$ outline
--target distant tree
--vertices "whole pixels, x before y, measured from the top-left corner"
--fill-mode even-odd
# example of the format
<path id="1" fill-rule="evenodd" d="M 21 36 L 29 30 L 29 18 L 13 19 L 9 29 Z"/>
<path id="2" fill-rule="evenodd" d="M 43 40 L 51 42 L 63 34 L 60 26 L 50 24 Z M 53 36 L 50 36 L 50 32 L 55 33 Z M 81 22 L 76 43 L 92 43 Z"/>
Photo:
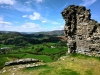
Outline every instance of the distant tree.
<path id="1" fill-rule="evenodd" d="M 34 49 L 34 47 L 33 45 L 31 49 Z"/>
<path id="2" fill-rule="evenodd" d="M 50 57 L 53 61 L 54 59 L 54 55 L 52 54 L 50 54 Z"/>

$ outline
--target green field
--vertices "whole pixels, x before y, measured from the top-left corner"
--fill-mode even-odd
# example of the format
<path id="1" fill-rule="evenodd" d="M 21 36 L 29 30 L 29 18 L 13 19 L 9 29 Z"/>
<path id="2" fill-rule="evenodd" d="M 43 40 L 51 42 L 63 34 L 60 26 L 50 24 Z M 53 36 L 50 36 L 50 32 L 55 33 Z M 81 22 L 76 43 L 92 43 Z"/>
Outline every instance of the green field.
<path id="1" fill-rule="evenodd" d="M 60 46 L 60 44 L 52 43 L 42 43 L 44 44 L 40 44 L 30 45 L 25 47 L 21 47 L 17 46 L 17 47 L 13 45 L 1 45 L 1 49 L 3 47 L 10 47 L 8 48 L 13 49 L 7 53 L 1 54 L 0 56 L 0 60 L 4 59 L 2 60 L 4 61 L 0 62 L 0 68 L 2 68 L 5 62 L 18 59 L 27 58 L 33 58 L 37 59 L 42 60 L 45 62 L 54 62 L 55 61 L 60 57 L 64 55 L 65 55 L 65 54 L 67 50 L 67 46 Z M 51 48 L 52 45 L 54 48 Z"/>

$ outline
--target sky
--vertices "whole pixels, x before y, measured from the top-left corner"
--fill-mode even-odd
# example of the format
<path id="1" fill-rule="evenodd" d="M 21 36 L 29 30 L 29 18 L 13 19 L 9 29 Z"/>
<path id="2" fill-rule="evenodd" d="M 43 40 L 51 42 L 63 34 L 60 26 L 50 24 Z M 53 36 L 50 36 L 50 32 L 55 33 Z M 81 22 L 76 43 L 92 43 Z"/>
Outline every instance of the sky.
<path id="1" fill-rule="evenodd" d="M 77 5 L 86 6 L 86 8 L 91 10 L 91 14 L 92 14 L 91 18 L 94 19 L 100 23 L 100 0 L 0 0 L 0 31 L 9 31 L 26 32 L 35 32 L 46 31 L 59 30 L 63 30 L 65 23 L 64 19 L 62 17 L 61 13 L 64 9 L 70 5 L 75 4 L 73 5 Z"/>

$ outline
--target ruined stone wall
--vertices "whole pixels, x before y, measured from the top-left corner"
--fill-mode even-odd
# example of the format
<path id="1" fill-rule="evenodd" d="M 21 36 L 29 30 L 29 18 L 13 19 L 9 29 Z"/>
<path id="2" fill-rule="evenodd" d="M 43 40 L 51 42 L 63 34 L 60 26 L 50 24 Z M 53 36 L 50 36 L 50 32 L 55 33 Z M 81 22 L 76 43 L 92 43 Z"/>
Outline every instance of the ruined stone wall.
<path id="1" fill-rule="evenodd" d="M 68 53 L 76 53 L 74 52 L 84 54 L 91 56 L 100 56 L 100 24 L 96 21 L 92 19 L 91 20 L 91 15 L 90 10 L 88 10 L 83 6 L 79 6 L 71 5 L 69 6 L 62 11 L 62 14 L 63 18 L 65 21 L 64 31 L 65 35 L 67 38 Z"/>

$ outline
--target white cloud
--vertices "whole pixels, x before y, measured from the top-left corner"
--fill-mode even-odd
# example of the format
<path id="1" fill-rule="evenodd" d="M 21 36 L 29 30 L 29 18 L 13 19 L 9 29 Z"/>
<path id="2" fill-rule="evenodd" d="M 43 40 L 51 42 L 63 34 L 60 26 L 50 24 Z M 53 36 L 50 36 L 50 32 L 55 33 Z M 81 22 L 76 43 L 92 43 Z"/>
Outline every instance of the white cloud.
<path id="1" fill-rule="evenodd" d="M 4 21 L 4 19 L 2 15 L 0 15 L 0 30 L 4 30 L 8 28 L 12 27 L 12 23 L 10 22 Z"/>
<path id="2" fill-rule="evenodd" d="M 18 11 L 25 12 L 29 12 L 34 10 L 30 7 L 28 6 L 26 6 L 30 4 L 29 2 L 25 2 L 28 4 L 26 5 L 23 4 L 22 4 L 16 0 L 0 0 L 0 4 L 6 4 L 11 6 L 7 6 L 3 5 L 0 7 L 5 8 L 10 8 L 11 10 L 11 8 L 16 10 Z"/>
<path id="3" fill-rule="evenodd" d="M 25 2 L 26 5 L 31 6 L 32 1 L 29 0 Z"/>
<path id="4" fill-rule="evenodd" d="M 21 17 L 25 18 L 29 18 L 31 20 L 38 20 L 42 22 L 43 23 L 49 22 L 50 21 L 41 16 L 41 14 L 37 12 L 35 12 L 31 15 L 24 15 Z"/>
<path id="5" fill-rule="evenodd" d="M 45 20 L 43 21 L 42 22 L 42 23 L 46 23 L 48 21 Z"/>
<path id="6" fill-rule="evenodd" d="M 10 6 L 6 6 L 4 5 L 0 6 L 0 7 L 5 8 L 14 9 L 18 11 L 25 12 L 33 12 L 35 9 L 32 8 L 33 3 L 34 5 L 34 6 L 40 9 L 38 6 L 39 6 L 38 2 L 39 3 L 43 2 L 43 0 L 33 0 L 35 1 L 31 0 L 27 0 L 23 3 L 19 2 L 21 1 L 15 0 L 0 0 L 0 4 L 5 4 Z"/>
<path id="7" fill-rule="evenodd" d="M 0 16 L 0 26 L 7 25 L 11 25 L 13 23 L 9 22 L 4 21 L 4 20 L 3 16 Z"/>
<path id="8" fill-rule="evenodd" d="M 4 4 L 13 5 L 17 2 L 14 0 L 0 0 L 0 4 Z"/>
<path id="9" fill-rule="evenodd" d="M 0 25 L 4 25 L 2 24 L 7 25 L 11 25 L 13 23 L 10 22 L 0 21 Z"/>
<path id="10" fill-rule="evenodd" d="M 33 11 L 33 9 L 27 6 L 23 5 L 19 3 L 17 3 L 11 7 L 13 7 L 13 8 L 19 11 L 24 12 L 28 12 Z"/>
<path id="11" fill-rule="evenodd" d="M 64 29 L 64 25 L 59 25 L 61 26 L 54 27 L 54 30 L 63 30 Z"/>
<path id="12" fill-rule="evenodd" d="M 54 21 L 43 18 L 42 19 L 42 23 L 46 23 L 47 21 L 47 23 L 55 25 L 59 25 L 60 23 L 58 21 Z"/>
<path id="13" fill-rule="evenodd" d="M 41 19 L 41 17 L 40 13 L 34 12 L 33 15 L 29 15 L 29 18 L 32 20 L 37 20 Z"/>
<path id="14" fill-rule="evenodd" d="M 45 30 L 47 29 L 41 27 L 39 26 L 41 25 L 37 24 L 31 22 L 27 22 L 21 25 L 17 26 L 16 26 L 10 22 L 4 21 L 3 18 L 4 20 L 3 16 L 0 16 L 0 30 L 3 31 L 12 31 L 25 32 L 36 32 Z"/>
<path id="15" fill-rule="evenodd" d="M 63 29 L 63 25 L 58 25 L 55 27 L 51 29 L 43 27 L 38 24 L 32 22 L 28 22 L 24 23 L 21 25 L 16 26 L 12 23 L 10 22 L 4 21 L 2 16 L 0 16 L 0 30 L 5 31 L 12 31 L 25 32 L 37 32 L 42 31 L 55 30 L 62 30 Z M 46 21 L 48 20 L 43 20 L 42 23 L 43 23 L 48 22 Z M 48 21 L 49 22 L 47 23 L 51 23 L 51 21 Z M 53 21 L 55 24 L 57 23 Z"/>
<path id="16" fill-rule="evenodd" d="M 43 2 L 43 0 L 36 0 L 37 3 L 39 3 Z"/>
<path id="17" fill-rule="evenodd" d="M 61 25 L 63 21 L 53 21 L 46 18 L 40 15 L 42 14 L 39 14 L 41 13 L 35 12 L 31 15 L 24 15 L 21 17 L 25 18 L 29 18 L 31 20 L 37 20 L 42 22 L 43 23 L 47 23 L 55 25 Z M 62 18 L 62 20 L 63 20 L 63 19 Z"/>
<path id="18" fill-rule="evenodd" d="M 36 24 L 31 22 L 23 23 L 25 24 L 18 26 L 14 26 L 16 25 L 9 23 L 11 22 L 3 22 L 5 23 L 0 23 L 0 30 L 5 31 L 12 31 L 25 32 L 36 32 L 42 29 L 41 28 L 38 24 Z"/>
<path id="19" fill-rule="evenodd" d="M 1 8 L 12 9 L 12 7 L 8 5 L 2 5 L 0 6 Z"/>
<path id="20" fill-rule="evenodd" d="M 3 21 L 3 17 L 4 16 L 0 15 L 0 21 Z"/>
<path id="21" fill-rule="evenodd" d="M 56 24 L 54 25 L 59 24 L 61 23 L 54 21 L 53 22 L 52 20 L 51 24 Z"/>
<path id="22" fill-rule="evenodd" d="M 0 30 L 11 31 L 21 31 L 19 32 L 24 31 L 28 32 L 31 31 L 29 32 L 34 31 L 38 31 L 38 27 L 39 28 L 41 27 L 37 24 L 31 22 L 27 22 L 22 25 L 18 26 L 16 26 L 10 22 L 4 21 L 4 20 L 3 16 L 0 16 Z"/>
<path id="23" fill-rule="evenodd" d="M 93 4 L 93 3 L 97 1 L 98 0 L 83 0 L 83 3 L 79 4 L 85 6 L 89 6 Z"/>
<path id="24" fill-rule="evenodd" d="M 28 22 L 26 23 L 23 25 L 22 24 L 22 28 L 31 29 L 33 29 L 39 27 L 39 25 L 34 23 Z"/>
<path id="25" fill-rule="evenodd" d="M 21 17 L 25 18 L 29 16 L 28 15 L 24 15 Z"/>

